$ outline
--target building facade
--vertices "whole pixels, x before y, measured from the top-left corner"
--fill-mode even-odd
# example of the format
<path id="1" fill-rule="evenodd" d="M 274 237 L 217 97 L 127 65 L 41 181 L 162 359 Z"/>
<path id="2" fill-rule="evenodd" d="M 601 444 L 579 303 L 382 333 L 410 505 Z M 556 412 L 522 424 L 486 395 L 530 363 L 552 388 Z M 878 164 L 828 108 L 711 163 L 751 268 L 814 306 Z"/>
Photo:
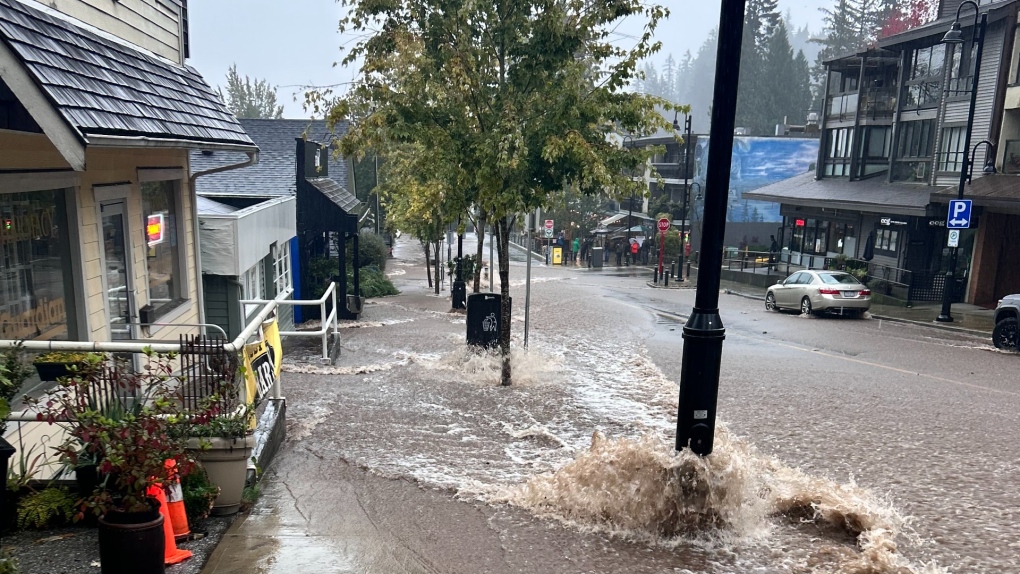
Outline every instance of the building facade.
<path id="1" fill-rule="evenodd" d="M 965 41 L 961 46 L 942 42 L 955 19 L 959 1 L 943 0 L 936 21 L 881 40 L 869 49 L 827 62 L 822 117 L 822 142 L 814 172 L 743 194 L 745 198 L 781 203 L 784 257 L 815 268 L 838 256 L 866 260 L 873 269 L 881 269 L 882 278 L 899 287 L 899 297 L 911 301 L 940 301 L 951 259 L 946 226 L 948 200 L 955 198 L 965 155 L 969 154 L 976 167 L 966 194 L 987 187 L 982 168 L 987 163 L 1006 168 L 1006 139 L 1020 135 L 1020 119 L 1004 113 L 1006 95 L 1017 80 L 1016 34 L 1019 3 L 1014 0 L 980 1 L 980 12 L 988 17 L 969 150 L 964 149 L 977 51 L 973 41 L 974 9 L 964 6 L 961 21 Z M 1009 274 L 990 280 L 994 268 L 1019 264 L 1015 256 L 985 240 L 1019 228 L 1000 203 L 978 201 L 974 225 L 960 234 L 956 281 L 950 285 L 955 299 L 992 306 L 997 295 L 1020 287 Z"/>
<path id="2" fill-rule="evenodd" d="M 185 61 L 188 52 L 186 7 L 178 0 L 126 0 L 101 5 L 77 0 L 55 0 L 44 5 L 26 0 L 0 0 L 0 247 L 0 340 L 176 341 L 178 335 L 197 332 L 204 319 L 194 181 L 189 164 L 190 149 L 233 150 L 255 162 L 258 149 L 212 89 Z"/>

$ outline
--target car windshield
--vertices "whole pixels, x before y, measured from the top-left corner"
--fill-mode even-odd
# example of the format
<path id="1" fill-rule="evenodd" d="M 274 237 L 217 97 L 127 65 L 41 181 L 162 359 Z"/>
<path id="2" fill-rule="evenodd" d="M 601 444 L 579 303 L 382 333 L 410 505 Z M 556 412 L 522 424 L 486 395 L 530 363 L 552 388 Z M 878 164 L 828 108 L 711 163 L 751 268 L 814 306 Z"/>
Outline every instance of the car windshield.
<path id="1" fill-rule="evenodd" d="M 823 282 L 827 284 L 861 285 L 860 283 L 856 278 L 851 275 L 843 273 L 820 273 L 818 275 Z"/>

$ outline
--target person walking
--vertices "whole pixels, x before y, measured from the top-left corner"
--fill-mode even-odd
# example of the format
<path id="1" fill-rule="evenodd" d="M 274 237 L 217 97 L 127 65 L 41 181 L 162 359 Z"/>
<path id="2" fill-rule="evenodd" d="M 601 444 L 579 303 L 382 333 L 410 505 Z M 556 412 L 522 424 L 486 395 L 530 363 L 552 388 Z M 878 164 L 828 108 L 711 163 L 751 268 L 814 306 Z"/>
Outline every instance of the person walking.
<path id="1" fill-rule="evenodd" d="M 572 257 L 571 261 L 573 262 L 580 257 L 581 249 L 581 244 L 579 238 L 575 237 L 572 242 Z"/>
<path id="2" fill-rule="evenodd" d="M 637 239 L 632 239 L 632 242 L 630 246 L 631 259 L 632 265 L 637 265 L 639 261 L 638 259 L 639 247 L 640 249 Z"/>
<path id="3" fill-rule="evenodd" d="M 621 241 L 616 244 L 616 266 L 623 266 L 624 247 L 624 243 L 625 242 Z"/>
<path id="4" fill-rule="evenodd" d="M 770 235 L 771 242 L 769 250 L 770 251 L 769 258 L 769 262 L 773 269 L 776 270 L 778 261 L 778 255 L 780 251 L 780 247 L 774 235 Z"/>

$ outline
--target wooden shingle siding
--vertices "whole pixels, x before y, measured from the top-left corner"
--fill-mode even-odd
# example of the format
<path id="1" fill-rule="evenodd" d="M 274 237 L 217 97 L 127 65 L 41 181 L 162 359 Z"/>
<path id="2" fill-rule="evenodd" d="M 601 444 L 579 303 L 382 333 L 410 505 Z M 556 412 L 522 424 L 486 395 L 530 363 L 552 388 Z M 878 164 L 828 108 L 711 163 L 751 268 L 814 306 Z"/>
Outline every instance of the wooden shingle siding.
<path id="1" fill-rule="evenodd" d="M 183 64 L 181 36 L 181 8 L 177 3 L 163 0 L 49 0 L 50 7 L 174 62 L 178 64 Z"/>

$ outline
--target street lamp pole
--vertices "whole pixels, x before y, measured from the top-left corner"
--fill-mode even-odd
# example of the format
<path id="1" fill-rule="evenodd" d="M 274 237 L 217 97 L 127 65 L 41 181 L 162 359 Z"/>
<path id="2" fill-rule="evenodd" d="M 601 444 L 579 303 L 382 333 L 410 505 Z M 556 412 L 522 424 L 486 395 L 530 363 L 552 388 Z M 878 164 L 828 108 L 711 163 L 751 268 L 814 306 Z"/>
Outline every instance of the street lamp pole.
<path id="1" fill-rule="evenodd" d="M 975 28 L 972 32 L 972 45 L 976 42 L 976 50 L 967 124 L 965 131 L 963 155 L 958 188 L 958 199 L 962 200 L 964 196 L 964 188 L 969 176 L 969 166 L 970 162 L 969 153 L 971 146 L 971 133 L 973 128 L 977 94 L 987 19 L 987 14 L 981 14 L 977 3 L 972 0 L 964 0 L 958 8 L 956 18 L 941 42 L 948 44 L 958 45 L 962 53 L 964 41 L 960 23 L 960 15 L 964 5 L 970 5 L 975 9 L 974 20 Z M 948 272 L 946 274 L 942 297 L 942 306 L 940 315 L 936 317 L 936 322 L 952 322 L 951 308 L 955 283 L 955 276 L 958 253 L 958 247 L 952 247 Z M 977 21 L 980 13 L 980 23 Z M 961 68 L 963 59 L 961 53 Z"/>
<path id="2" fill-rule="evenodd" d="M 680 282 L 684 281 L 682 269 L 684 264 L 685 252 L 686 224 L 688 208 L 688 201 L 690 189 L 689 180 L 689 157 L 690 147 L 692 140 L 692 119 L 689 113 L 685 115 L 684 158 L 684 163 L 683 210 L 681 218 L 681 245 L 678 263 L 677 280 Z M 675 114 L 673 125 L 674 130 L 679 130 L 679 125 Z"/>
<path id="3" fill-rule="evenodd" d="M 683 330 L 684 341 L 678 407 L 676 450 L 688 449 L 700 456 L 710 455 L 713 449 L 716 412 L 723 342 L 726 334 L 718 309 L 723 242 L 732 153 L 745 5 L 745 0 L 722 0 L 721 6 L 707 170 L 702 247 L 702 258 L 697 285 L 695 305 Z"/>

